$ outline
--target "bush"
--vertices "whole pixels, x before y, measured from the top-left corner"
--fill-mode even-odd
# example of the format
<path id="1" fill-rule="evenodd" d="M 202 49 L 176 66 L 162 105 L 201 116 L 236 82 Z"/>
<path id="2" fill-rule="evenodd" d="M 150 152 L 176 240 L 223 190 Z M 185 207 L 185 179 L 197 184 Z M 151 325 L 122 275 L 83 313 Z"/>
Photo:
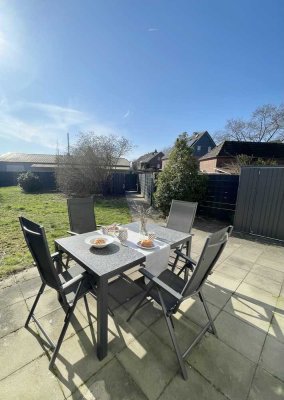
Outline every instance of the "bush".
<path id="1" fill-rule="evenodd" d="M 165 217 L 168 214 L 172 200 L 182 200 L 186 201 L 199 202 L 204 198 L 207 187 L 207 176 L 200 174 L 198 162 L 192 154 L 192 150 L 188 144 L 188 135 L 183 132 L 177 139 L 174 147 L 170 154 L 169 160 L 164 169 L 158 176 L 156 193 L 154 195 L 155 204 L 163 213 Z"/>
<path id="2" fill-rule="evenodd" d="M 31 193 L 38 192 L 41 188 L 42 187 L 40 179 L 38 176 L 31 172 L 25 172 L 27 173 L 22 173 L 18 176 L 17 180 L 18 184 L 23 190 L 24 192 Z"/>

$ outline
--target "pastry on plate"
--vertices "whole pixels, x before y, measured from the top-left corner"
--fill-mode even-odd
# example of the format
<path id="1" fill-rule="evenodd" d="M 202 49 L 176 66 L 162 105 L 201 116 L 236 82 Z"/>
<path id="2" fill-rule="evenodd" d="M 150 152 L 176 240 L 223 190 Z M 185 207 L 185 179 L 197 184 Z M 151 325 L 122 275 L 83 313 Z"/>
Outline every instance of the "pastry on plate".
<path id="1" fill-rule="evenodd" d="M 140 245 L 143 247 L 147 247 L 150 248 L 154 246 L 153 240 L 149 239 L 145 239 L 140 241 Z"/>

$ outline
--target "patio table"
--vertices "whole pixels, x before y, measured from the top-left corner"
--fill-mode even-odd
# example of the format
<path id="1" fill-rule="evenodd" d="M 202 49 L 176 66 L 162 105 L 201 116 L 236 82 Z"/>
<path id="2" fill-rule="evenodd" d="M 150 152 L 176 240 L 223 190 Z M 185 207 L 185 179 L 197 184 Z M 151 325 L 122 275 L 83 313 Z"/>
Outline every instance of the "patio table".
<path id="1" fill-rule="evenodd" d="M 100 360 L 106 357 L 108 345 L 107 341 L 108 321 L 108 280 L 128 270 L 145 262 L 146 258 L 142 253 L 135 249 L 123 245 L 116 241 L 106 247 L 101 249 L 91 248 L 84 240 L 95 232 L 86 233 L 55 240 L 55 249 L 61 253 L 66 253 L 89 273 L 95 276 L 97 284 L 97 355 Z M 157 239 L 163 241 L 168 244 L 173 248 L 189 240 L 190 234 L 177 231 L 154 224 L 147 224 L 148 230 L 156 233 Z M 135 232 L 139 232 L 139 222 L 122 225 Z"/>

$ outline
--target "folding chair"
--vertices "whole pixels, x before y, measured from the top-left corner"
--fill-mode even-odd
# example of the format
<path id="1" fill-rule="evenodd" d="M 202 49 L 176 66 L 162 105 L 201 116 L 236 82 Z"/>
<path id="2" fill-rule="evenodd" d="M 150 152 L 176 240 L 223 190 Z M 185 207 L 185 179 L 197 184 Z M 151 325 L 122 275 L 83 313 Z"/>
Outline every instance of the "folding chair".
<path id="1" fill-rule="evenodd" d="M 87 273 L 84 269 L 77 265 L 60 274 L 57 271 L 54 264 L 55 261 L 60 262 L 59 253 L 50 254 L 46 238 L 45 231 L 43 227 L 23 217 L 19 217 L 20 222 L 26 243 L 38 269 L 42 283 L 38 293 L 26 321 L 25 326 L 27 329 L 31 319 L 34 321 L 47 340 L 53 352 L 49 365 L 49 369 L 52 369 L 59 351 L 72 316 L 78 300 L 83 297 L 85 302 L 86 308 L 88 308 L 86 295 L 90 292 L 91 294 L 95 288 L 95 282 L 94 277 Z M 56 345 L 51 340 L 35 316 L 34 312 L 40 298 L 44 291 L 46 285 L 56 290 L 59 296 L 61 306 L 65 312 L 64 324 Z"/>
<path id="2" fill-rule="evenodd" d="M 68 215 L 69 216 L 70 230 L 68 233 L 73 234 L 80 234 L 95 231 L 97 228 L 94 210 L 94 201 L 93 197 L 89 197 L 85 198 L 71 198 L 67 199 Z"/>
<path id="3" fill-rule="evenodd" d="M 177 200 L 172 200 L 172 202 L 169 214 L 167 221 L 167 228 L 173 229 L 181 232 L 190 233 L 194 222 L 195 217 L 198 204 L 197 202 L 189 202 Z M 184 259 L 186 264 L 179 273 L 179 274 L 184 271 L 187 279 L 187 268 L 189 268 L 192 272 L 196 263 L 190 258 L 191 242 L 192 234 L 189 240 L 185 245 L 186 247 L 186 254 L 183 253 L 184 243 L 175 250 L 176 258 L 171 266 L 173 271 L 174 271 L 181 256 Z M 186 259 L 182 256 L 186 255 L 188 257 Z"/>
<path id="4" fill-rule="evenodd" d="M 157 277 L 153 276 L 150 272 L 143 268 L 138 270 L 150 281 L 146 287 L 144 295 L 129 316 L 127 321 L 129 321 L 138 309 L 142 307 L 153 299 L 162 307 L 163 312 L 172 342 L 182 373 L 183 378 L 187 380 L 187 372 L 185 366 L 184 360 L 194 347 L 208 330 L 217 336 L 217 333 L 207 305 L 202 293 L 202 287 L 205 282 L 208 275 L 214 266 L 221 254 L 234 227 L 229 226 L 221 230 L 208 236 L 198 262 L 189 280 L 186 282 L 174 273 L 168 269 L 163 272 Z M 197 294 L 203 305 L 208 318 L 208 322 L 185 351 L 181 353 L 174 331 L 174 327 L 172 319 L 172 315 L 177 312 L 182 302 Z"/>

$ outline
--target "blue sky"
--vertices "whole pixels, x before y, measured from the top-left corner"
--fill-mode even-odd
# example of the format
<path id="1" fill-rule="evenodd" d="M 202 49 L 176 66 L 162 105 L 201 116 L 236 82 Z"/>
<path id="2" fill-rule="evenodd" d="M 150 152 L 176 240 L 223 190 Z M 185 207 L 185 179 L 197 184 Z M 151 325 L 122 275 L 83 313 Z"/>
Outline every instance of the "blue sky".
<path id="1" fill-rule="evenodd" d="M 141 154 L 171 145 L 179 133 L 206 130 L 213 134 L 224 127 L 227 119 L 240 117 L 246 119 L 257 106 L 267 103 L 279 104 L 283 102 L 284 84 L 284 0 L 278 0 L 115 0 L 6 0 L 0 0 L 0 154 L 9 151 L 25 152 L 54 153 L 57 142 L 62 150 L 66 144 L 66 132 L 70 132 L 71 142 L 75 140 L 78 131 L 93 131 L 104 134 L 113 133 L 126 136 L 137 146 L 127 158 L 132 159 Z"/>

